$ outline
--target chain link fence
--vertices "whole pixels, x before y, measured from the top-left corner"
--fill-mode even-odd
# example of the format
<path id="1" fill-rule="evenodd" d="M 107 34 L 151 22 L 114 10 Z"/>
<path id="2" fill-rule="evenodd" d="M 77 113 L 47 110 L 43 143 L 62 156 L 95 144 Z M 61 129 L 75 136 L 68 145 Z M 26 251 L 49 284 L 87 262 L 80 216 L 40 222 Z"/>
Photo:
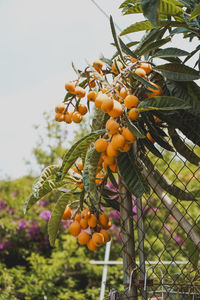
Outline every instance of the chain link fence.
<path id="1" fill-rule="evenodd" d="M 138 141 L 137 149 L 134 149 L 137 163 L 151 188 L 150 194 L 138 199 L 132 198 L 122 181 L 119 182 L 119 188 L 121 196 L 120 205 L 122 250 L 123 262 L 124 284 L 124 294 L 122 295 L 115 290 L 111 290 L 109 298 L 111 300 L 119 299 L 164 300 L 195 300 L 200 299 L 200 276 L 199 261 L 200 239 L 200 205 L 199 201 L 200 191 L 200 168 L 196 162 L 191 163 L 177 152 L 170 152 L 165 150 L 159 149 L 163 156 L 163 159 L 157 158 L 150 153 L 143 152 Z M 178 130 L 168 129 L 170 135 L 169 142 L 172 143 L 178 135 L 185 144 L 189 150 L 188 153 L 196 155 L 200 154 L 199 147 L 194 145 L 183 136 Z"/>

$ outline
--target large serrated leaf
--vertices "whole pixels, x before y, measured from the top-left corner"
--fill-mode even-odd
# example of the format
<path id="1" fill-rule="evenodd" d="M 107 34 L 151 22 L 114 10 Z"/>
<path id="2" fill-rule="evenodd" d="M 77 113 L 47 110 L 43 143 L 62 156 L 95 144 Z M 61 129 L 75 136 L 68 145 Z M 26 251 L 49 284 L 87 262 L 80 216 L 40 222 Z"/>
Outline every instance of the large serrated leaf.
<path id="1" fill-rule="evenodd" d="M 172 142 L 175 148 L 179 154 L 180 154 L 188 160 L 189 162 L 198 166 L 200 163 L 200 157 L 199 157 L 191 150 L 187 147 L 187 146 L 179 136 L 174 128 L 170 127 L 168 127 L 168 131 L 170 136 L 172 140 Z"/>
<path id="2" fill-rule="evenodd" d="M 140 2 L 140 0 L 127 0 L 125 1 L 121 4 L 119 8 L 124 8 L 131 4 L 141 3 Z"/>
<path id="3" fill-rule="evenodd" d="M 60 166 L 56 165 L 52 165 L 47 167 L 42 171 L 42 172 L 38 180 L 34 183 L 33 188 L 33 193 L 34 197 L 38 198 L 39 196 L 39 192 L 43 185 L 45 181 L 49 179 L 51 176 L 56 174 L 60 168 Z"/>
<path id="4" fill-rule="evenodd" d="M 176 16 L 183 16 L 184 11 L 183 10 L 181 7 L 182 5 L 180 7 L 180 2 L 172 0 L 161 0 L 160 3 L 160 13 L 165 14 L 163 15 Z"/>
<path id="5" fill-rule="evenodd" d="M 190 17 L 189 20 L 190 21 L 191 21 L 195 18 L 200 15 L 200 3 L 199 3 L 192 12 Z"/>
<path id="6" fill-rule="evenodd" d="M 68 203 L 69 205 L 71 198 L 72 200 L 72 194 L 70 193 L 66 193 L 62 195 L 61 195 L 57 202 L 51 215 L 50 219 L 48 223 L 48 230 L 50 245 L 53 246 L 54 246 L 56 238 L 60 225 L 63 214 L 67 205 Z"/>
<path id="7" fill-rule="evenodd" d="M 152 54 L 152 58 L 157 57 L 170 57 L 185 56 L 189 55 L 189 52 L 185 51 L 181 49 L 170 47 L 172 48 L 168 48 L 162 49 L 158 51 L 153 55 Z"/>
<path id="8" fill-rule="evenodd" d="M 58 172 L 57 175 L 57 180 L 63 179 L 66 174 L 70 168 L 75 162 L 77 158 L 81 156 L 85 152 L 87 152 L 87 150 L 91 143 L 95 141 L 98 137 L 104 133 L 105 133 L 105 129 L 101 129 L 93 132 L 84 137 L 74 144 L 67 152 L 64 156 L 62 166 Z"/>
<path id="9" fill-rule="evenodd" d="M 142 175 L 140 170 L 135 163 L 135 161 L 132 150 L 126 153 L 120 153 L 117 158 L 117 163 L 119 172 L 122 178 L 130 193 L 131 193 L 137 197 L 141 197 L 145 193 L 149 193 L 150 190 L 148 185 Z"/>
<path id="10" fill-rule="evenodd" d="M 135 32 L 142 31 L 150 30 L 156 28 L 148 21 L 142 21 L 140 22 L 136 22 L 136 23 L 131 25 L 122 31 L 120 35 L 122 36 L 127 34 Z"/>
<path id="11" fill-rule="evenodd" d="M 157 97 L 152 97 L 140 102 L 138 106 L 138 110 L 141 111 L 160 110 L 172 110 L 172 111 L 176 109 L 188 109 L 192 107 L 182 99 L 176 97 L 166 96 L 155 96 Z"/>
<path id="12" fill-rule="evenodd" d="M 123 14 L 125 15 L 132 14 L 140 13 L 144 12 L 142 10 L 141 3 L 137 3 L 134 5 L 125 7 L 123 10 Z"/>
<path id="13" fill-rule="evenodd" d="M 162 74 L 162 75 L 171 80 L 180 81 L 192 81 L 200 78 L 200 73 L 194 69 L 189 67 L 182 64 L 174 63 L 169 63 L 167 64 L 162 65 L 155 67 L 154 66 L 154 70 L 160 71 Z"/>
<path id="14" fill-rule="evenodd" d="M 156 27 L 158 23 L 159 18 L 160 6 L 160 0 L 141 0 L 141 5 L 143 12 L 144 15 L 151 23 L 153 25 Z"/>
<path id="15" fill-rule="evenodd" d="M 68 181 L 66 180 L 62 180 L 58 182 L 57 183 L 55 176 L 54 179 L 48 180 L 45 181 L 39 191 L 39 194 L 37 198 L 32 194 L 26 199 L 24 206 L 24 213 L 25 213 L 37 202 L 43 197 L 52 191 L 68 183 Z"/>

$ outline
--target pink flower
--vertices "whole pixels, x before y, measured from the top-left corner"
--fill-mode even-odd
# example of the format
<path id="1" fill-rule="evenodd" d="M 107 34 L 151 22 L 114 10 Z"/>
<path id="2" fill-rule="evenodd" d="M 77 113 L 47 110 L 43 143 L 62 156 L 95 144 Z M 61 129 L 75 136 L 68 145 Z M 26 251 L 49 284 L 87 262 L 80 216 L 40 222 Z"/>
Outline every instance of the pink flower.
<path id="1" fill-rule="evenodd" d="M 48 210 L 40 212 L 39 216 L 44 219 L 48 222 L 50 218 L 51 214 L 52 213 Z"/>

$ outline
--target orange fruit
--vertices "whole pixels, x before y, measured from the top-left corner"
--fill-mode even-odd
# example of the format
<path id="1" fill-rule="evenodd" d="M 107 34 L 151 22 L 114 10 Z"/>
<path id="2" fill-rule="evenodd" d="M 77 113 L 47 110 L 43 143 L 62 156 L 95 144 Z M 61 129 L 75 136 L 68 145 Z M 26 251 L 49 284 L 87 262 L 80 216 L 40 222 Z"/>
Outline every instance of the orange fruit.
<path id="1" fill-rule="evenodd" d="M 110 165 L 109 166 L 110 170 L 114 173 L 118 172 L 117 171 L 117 161 L 115 160 L 114 164 Z"/>
<path id="2" fill-rule="evenodd" d="M 153 115 L 154 121 L 157 123 L 162 121 L 158 118 L 159 117 L 154 116 Z"/>
<path id="3" fill-rule="evenodd" d="M 100 139 L 97 139 L 94 145 L 96 149 L 96 151 L 101 152 L 102 152 L 106 151 L 108 144 L 107 140 L 103 138 L 98 138 Z"/>
<path id="4" fill-rule="evenodd" d="M 151 82 L 152 85 L 155 86 L 155 89 L 148 87 L 147 89 L 153 93 L 147 95 L 147 98 L 152 98 L 150 97 L 158 96 L 162 95 L 162 88 L 158 85 L 154 83 Z"/>
<path id="5" fill-rule="evenodd" d="M 91 213 L 89 209 L 88 208 L 84 209 L 81 213 L 81 217 L 84 219 L 88 219 L 90 217 Z"/>
<path id="6" fill-rule="evenodd" d="M 104 162 L 106 165 L 110 165 L 114 164 L 115 160 L 114 157 L 105 155 L 104 158 Z"/>
<path id="7" fill-rule="evenodd" d="M 95 80 L 91 78 L 89 78 L 89 80 L 88 84 L 90 88 L 94 88 L 96 85 Z"/>
<path id="8" fill-rule="evenodd" d="M 118 61 L 119 62 L 113 62 L 112 67 L 112 72 L 116 74 L 119 74 L 118 69 L 121 70 L 123 69 L 123 64 L 122 63 Z M 116 63 L 118 67 L 118 68 L 117 70 Z"/>
<path id="9" fill-rule="evenodd" d="M 136 138 L 133 134 L 127 127 L 123 127 L 122 130 L 122 135 L 124 136 L 125 140 L 133 143 L 134 141 L 135 143 Z"/>
<path id="10" fill-rule="evenodd" d="M 145 78 L 146 78 L 146 74 L 145 70 L 141 68 L 137 68 L 135 71 L 135 75 L 136 73 L 137 75 L 142 77 Z"/>
<path id="11" fill-rule="evenodd" d="M 123 135 L 119 134 L 114 134 L 116 135 L 113 135 L 111 142 L 112 147 L 116 150 L 117 150 L 122 147 L 123 147 L 125 143 L 125 139 Z"/>
<path id="12" fill-rule="evenodd" d="M 132 108 L 129 112 L 128 114 L 129 118 L 129 119 L 133 121 L 137 119 L 139 115 L 139 111 L 135 108 Z"/>
<path id="13" fill-rule="evenodd" d="M 80 234 L 81 228 L 81 227 L 78 221 L 73 221 L 69 227 L 69 231 L 71 235 L 76 236 L 78 236 L 79 232 Z"/>
<path id="14" fill-rule="evenodd" d="M 90 239 L 90 235 L 89 234 L 85 232 L 80 232 L 82 233 L 79 233 L 78 237 L 78 241 L 80 245 L 84 245 L 88 243 Z"/>
<path id="15" fill-rule="evenodd" d="M 82 120 L 82 115 L 77 111 L 75 111 L 72 115 L 72 121 L 75 123 L 80 123 Z"/>
<path id="16" fill-rule="evenodd" d="M 88 227 L 88 223 L 87 219 L 85 219 L 81 218 L 80 223 L 81 228 L 83 229 L 87 229 Z"/>
<path id="17" fill-rule="evenodd" d="M 114 157 L 116 157 L 118 155 L 118 151 L 115 149 L 113 147 L 110 142 L 109 144 L 108 142 L 108 145 L 106 151 L 107 156 Z"/>
<path id="18" fill-rule="evenodd" d="M 113 109 L 108 113 L 110 117 L 115 117 L 113 118 L 121 116 L 123 113 L 123 108 L 122 106 L 118 101 L 114 100 L 114 102 Z"/>
<path id="19" fill-rule="evenodd" d="M 94 234 L 93 232 L 92 239 L 92 240 L 95 246 L 98 247 L 102 246 L 102 245 L 104 242 L 104 238 L 103 234 L 95 232 Z"/>
<path id="20" fill-rule="evenodd" d="M 97 173 L 96 176 L 96 181 L 95 179 L 96 184 L 101 183 L 103 180 L 105 176 L 105 174 L 101 173 Z"/>
<path id="21" fill-rule="evenodd" d="M 82 172 L 83 168 L 83 164 L 81 160 L 77 165 L 79 170 L 81 170 Z"/>
<path id="22" fill-rule="evenodd" d="M 104 243 L 105 243 L 109 242 L 111 238 L 110 239 L 110 235 L 107 230 L 103 229 L 101 229 L 100 232 L 104 237 Z"/>
<path id="23" fill-rule="evenodd" d="M 121 96 L 124 100 L 128 94 L 127 90 L 123 87 L 120 89 L 120 94 L 119 92 L 120 98 Z"/>
<path id="24" fill-rule="evenodd" d="M 80 98 L 84 98 L 86 93 L 86 92 L 82 87 L 78 86 L 76 87 L 74 92 L 77 97 Z"/>
<path id="25" fill-rule="evenodd" d="M 106 128 L 112 135 L 117 133 L 119 128 L 119 125 L 114 119 L 110 118 L 106 123 Z"/>
<path id="26" fill-rule="evenodd" d="M 110 220 L 106 226 L 103 226 L 103 228 L 107 230 L 111 228 L 112 226 L 112 224 Z"/>
<path id="27" fill-rule="evenodd" d="M 56 113 L 55 120 L 59 122 L 65 121 L 64 120 L 64 114 L 60 113 Z"/>
<path id="28" fill-rule="evenodd" d="M 65 84 L 65 89 L 70 93 L 74 94 L 76 86 L 74 82 L 70 81 Z"/>
<path id="29" fill-rule="evenodd" d="M 92 228 L 96 227 L 97 223 L 97 218 L 94 214 L 90 214 L 92 215 L 88 218 L 88 225 Z"/>
<path id="30" fill-rule="evenodd" d="M 150 133 L 148 131 L 146 135 L 148 139 L 153 143 L 155 142 Z"/>
<path id="31" fill-rule="evenodd" d="M 94 91 L 90 91 L 87 96 L 88 101 L 95 102 L 96 96 L 97 98 L 97 93 Z"/>
<path id="32" fill-rule="evenodd" d="M 104 95 L 105 99 L 103 101 L 101 106 L 101 110 L 107 113 L 111 111 L 113 108 L 114 102 L 112 98 L 109 98 L 106 94 Z"/>
<path id="33" fill-rule="evenodd" d="M 103 102 L 107 97 L 107 95 L 105 95 L 101 92 L 99 92 L 96 97 L 95 100 L 95 107 L 101 109 L 101 106 Z"/>
<path id="34" fill-rule="evenodd" d="M 139 103 L 139 99 L 135 96 L 133 95 L 129 95 L 125 98 L 124 103 L 124 105 L 129 109 L 131 109 L 133 107 L 137 107 Z"/>
<path id="35" fill-rule="evenodd" d="M 132 57 L 130 57 L 130 61 L 133 63 L 134 63 L 138 61 L 136 58 Z"/>
<path id="36" fill-rule="evenodd" d="M 66 112 L 64 115 L 64 121 L 69 124 L 72 123 L 72 120 L 70 115 L 69 112 Z"/>
<path id="37" fill-rule="evenodd" d="M 85 105 L 81 104 L 79 104 L 78 107 L 78 111 L 81 115 L 85 115 L 87 112 L 87 107 Z"/>
<path id="38" fill-rule="evenodd" d="M 138 67 L 141 68 L 147 73 L 145 74 L 149 74 L 152 70 L 152 68 L 150 64 L 148 63 L 140 63 L 142 64 Z"/>
<path id="39" fill-rule="evenodd" d="M 59 113 L 63 113 L 65 109 L 65 107 L 64 103 L 63 103 L 56 105 L 55 110 L 56 114 L 58 112 Z"/>
<path id="40" fill-rule="evenodd" d="M 97 60 L 93 62 L 93 66 L 97 71 L 101 70 L 103 66 L 103 62 L 99 60 Z"/>
<path id="41" fill-rule="evenodd" d="M 70 220 L 72 215 L 72 212 L 70 207 L 68 205 L 65 209 L 65 210 L 62 217 L 63 220 Z"/>
<path id="42" fill-rule="evenodd" d="M 106 226 L 108 223 L 109 219 L 107 215 L 103 212 L 100 214 L 99 215 L 99 221 L 101 225 Z"/>
<path id="43" fill-rule="evenodd" d="M 78 212 L 75 216 L 74 220 L 80 222 L 81 220 L 81 214 L 79 213 Z"/>
<path id="44" fill-rule="evenodd" d="M 121 149 L 120 147 L 120 152 L 128 152 L 130 150 L 131 146 L 131 144 L 127 142 L 126 141 L 124 145 Z"/>
<path id="45" fill-rule="evenodd" d="M 92 239 L 90 239 L 87 244 L 89 250 L 94 251 L 97 249 L 97 245 L 96 247 Z"/>

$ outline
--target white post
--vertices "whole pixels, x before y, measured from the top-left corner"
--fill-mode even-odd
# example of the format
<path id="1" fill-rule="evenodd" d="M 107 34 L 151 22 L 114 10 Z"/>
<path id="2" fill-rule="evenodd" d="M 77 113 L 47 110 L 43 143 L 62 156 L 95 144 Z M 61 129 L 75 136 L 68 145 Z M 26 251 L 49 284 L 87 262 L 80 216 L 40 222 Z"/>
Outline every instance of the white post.
<path id="1" fill-rule="evenodd" d="M 111 245 L 111 241 L 110 240 L 107 244 L 106 242 L 106 248 L 105 252 L 104 265 L 102 277 L 101 287 L 100 296 L 100 300 L 104 300 L 104 296 L 106 284 L 107 274 L 107 266 L 108 268 L 107 262 L 109 261 L 110 249 Z"/>

